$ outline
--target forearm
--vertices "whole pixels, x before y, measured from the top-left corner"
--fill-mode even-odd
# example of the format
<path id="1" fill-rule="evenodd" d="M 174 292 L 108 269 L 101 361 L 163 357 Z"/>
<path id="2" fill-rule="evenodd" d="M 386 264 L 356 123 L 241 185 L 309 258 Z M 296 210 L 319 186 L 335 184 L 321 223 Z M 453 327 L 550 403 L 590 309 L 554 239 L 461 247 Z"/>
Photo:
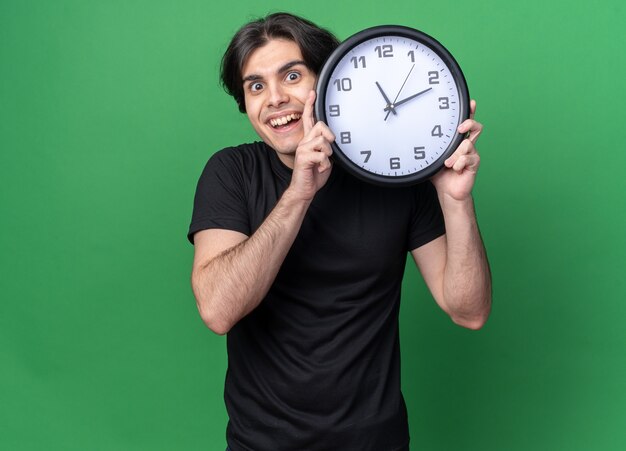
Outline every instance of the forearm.
<path id="1" fill-rule="evenodd" d="M 483 325 L 489 315 L 491 304 L 491 276 L 488 261 L 476 219 L 473 200 L 470 196 L 467 200 L 459 201 L 440 194 L 439 199 L 443 211 L 446 229 L 446 262 L 443 279 L 443 298 L 446 311 L 457 324 L 473 329 L 478 329 Z"/>
<path id="2" fill-rule="evenodd" d="M 193 272 L 192 283 L 200 314 L 207 325 L 218 334 L 224 334 L 242 318 L 258 306 L 267 293 L 297 235 L 310 202 L 297 199 L 287 190 L 267 218 L 252 236 L 197 267 Z"/>

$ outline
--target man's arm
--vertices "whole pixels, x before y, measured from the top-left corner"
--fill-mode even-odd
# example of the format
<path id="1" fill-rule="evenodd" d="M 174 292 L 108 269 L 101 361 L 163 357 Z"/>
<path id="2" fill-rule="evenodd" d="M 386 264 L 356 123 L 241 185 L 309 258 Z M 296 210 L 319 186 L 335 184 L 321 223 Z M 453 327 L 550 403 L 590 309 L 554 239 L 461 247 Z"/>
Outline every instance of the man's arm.
<path id="1" fill-rule="evenodd" d="M 255 233 L 250 237 L 235 231 L 215 229 L 204 230 L 195 234 L 194 239 L 195 254 L 192 275 L 192 286 L 200 315 L 205 323 L 210 329 L 219 334 L 226 334 L 233 325 L 255 308 L 265 296 L 274 280 L 296 236 L 308 207 L 308 203 L 299 200 L 287 190 L 270 214 Z"/>
<path id="2" fill-rule="evenodd" d="M 491 275 L 485 249 L 480 234 L 476 218 L 471 192 L 480 162 L 480 158 L 474 146 L 482 130 L 482 125 L 473 119 L 477 103 L 471 101 L 471 117 L 458 127 L 461 133 L 469 132 L 469 136 L 445 163 L 446 167 L 432 179 L 438 195 L 445 222 L 446 234 L 412 251 L 413 256 L 427 285 L 436 301 L 455 323 L 471 329 L 480 329 L 488 318 L 491 307 Z"/>
<path id="3" fill-rule="evenodd" d="M 473 211 L 473 202 L 465 204 L 442 205 L 446 227 L 446 234 L 412 251 L 412 255 L 425 281 L 437 303 L 451 318 L 456 324 L 475 330 L 480 329 L 488 319 L 491 306 L 491 275 L 486 254 Z"/>
<path id="4" fill-rule="evenodd" d="M 261 225 L 250 237 L 235 231 L 211 229 L 194 234 L 195 253 L 192 274 L 192 286 L 199 311 L 204 322 L 210 329 L 219 334 L 225 334 L 242 318 L 253 310 L 266 295 L 298 233 L 307 210 L 315 194 L 327 181 L 332 168 L 329 157 L 332 153 L 330 142 L 334 141 L 334 136 L 323 122 L 314 123 L 313 116 L 314 90 L 304 106 L 303 116 L 304 136 L 296 151 L 291 183 L 272 211 Z"/>

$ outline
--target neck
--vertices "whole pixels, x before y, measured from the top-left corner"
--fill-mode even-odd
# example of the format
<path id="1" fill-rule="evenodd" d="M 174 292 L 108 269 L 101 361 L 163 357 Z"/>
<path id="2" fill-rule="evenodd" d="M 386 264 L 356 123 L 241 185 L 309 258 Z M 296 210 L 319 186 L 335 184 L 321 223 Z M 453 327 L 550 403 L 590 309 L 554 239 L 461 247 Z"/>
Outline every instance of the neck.
<path id="1" fill-rule="evenodd" d="M 284 165 L 293 170 L 294 166 L 295 159 L 295 155 L 288 154 L 284 154 L 277 152 L 277 155 L 280 160 Z"/>

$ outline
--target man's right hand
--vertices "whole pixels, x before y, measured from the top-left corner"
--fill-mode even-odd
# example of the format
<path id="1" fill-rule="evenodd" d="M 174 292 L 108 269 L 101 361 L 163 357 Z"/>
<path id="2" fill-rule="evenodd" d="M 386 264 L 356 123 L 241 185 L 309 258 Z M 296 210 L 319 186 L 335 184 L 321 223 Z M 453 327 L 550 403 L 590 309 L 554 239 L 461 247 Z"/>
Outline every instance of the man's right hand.
<path id="1" fill-rule="evenodd" d="M 315 122 L 313 108 L 316 96 L 315 90 L 311 90 L 305 104 L 302 116 L 304 135 L 296 150 L 292 179 L 288 190 L 296 197 L 307 201 L 311 201 L 319 189 L 323 187 L 329 178 L 332 168 L 332 163 L 329 158 L 332 154 L 331 143 L 335 140 L 335 136 L 325 123 L 321 121 Z"/>
<path id="2" fill-rule="evenodd" d="M 192 284 L 199 311 L 204 321 L 210 329 L 219 334 L 225 334 L 242 318 L 258 306 L 267 293 L 297 235 L 309 205 L 317 192 L 327 181 L 332 169 L 332 164 L 329 158 L 332 154 L 331 143 L 336 138 L 325 123 L 314 121 L 313 110 L 315 91 L 310 91 L 302 116 L 304 135 L 296 150 L 291 183 L 270 214 L 250 237 L 232 230 L 208 229 L 194 234 L 195 245 L 194 266 L 192 273 Z"/>

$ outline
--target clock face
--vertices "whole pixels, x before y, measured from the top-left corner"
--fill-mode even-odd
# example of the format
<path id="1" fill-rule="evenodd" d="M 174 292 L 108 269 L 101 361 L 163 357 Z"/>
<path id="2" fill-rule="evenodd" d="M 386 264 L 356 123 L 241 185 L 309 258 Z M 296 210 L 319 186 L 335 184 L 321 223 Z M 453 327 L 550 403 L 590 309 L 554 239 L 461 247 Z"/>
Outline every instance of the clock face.
<path id="1" fill-rule="evenodd" d="M 345 41 L 329 58 L 320 72 L 317 85 L 316 117 L 325 122 L 337 137 L 333 146 L 336 158 L 353 174 L 373 183 L 393 185 L 406 185 L 419 182 L 431 176 L 443 166 L 443 162 L 456 148 L 463 138 L 457 131 L 458 125 L 468 117 L 469 108 L 468 93 L 463 75 L 458 65 L 446 49 L 432 38 L 416 30 L 404 27 L 386 26 L 364 30 Z"/>

